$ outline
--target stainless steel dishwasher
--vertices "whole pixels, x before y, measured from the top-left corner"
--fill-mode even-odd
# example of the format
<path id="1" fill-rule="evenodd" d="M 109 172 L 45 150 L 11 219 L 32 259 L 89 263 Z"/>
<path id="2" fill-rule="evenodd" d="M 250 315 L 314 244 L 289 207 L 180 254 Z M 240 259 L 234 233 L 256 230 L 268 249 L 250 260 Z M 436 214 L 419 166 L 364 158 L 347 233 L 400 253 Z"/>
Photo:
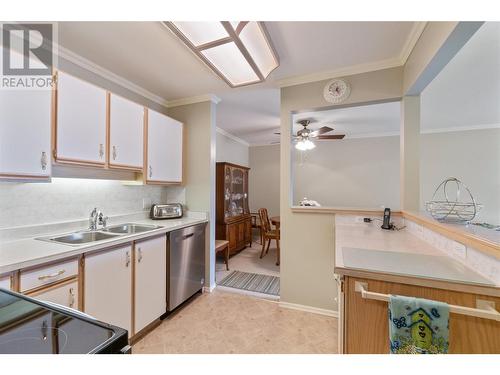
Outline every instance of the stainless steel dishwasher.
<path id="1" fill-rule="evenodd" d="M 206 224 L 203 223 L 170 232 L 167 259 L 168 264 L 167 285 L 167 310 L 171 311 L 188 299 L 193 295 L 203 288 L 205 271 L 205 232 Z"/>

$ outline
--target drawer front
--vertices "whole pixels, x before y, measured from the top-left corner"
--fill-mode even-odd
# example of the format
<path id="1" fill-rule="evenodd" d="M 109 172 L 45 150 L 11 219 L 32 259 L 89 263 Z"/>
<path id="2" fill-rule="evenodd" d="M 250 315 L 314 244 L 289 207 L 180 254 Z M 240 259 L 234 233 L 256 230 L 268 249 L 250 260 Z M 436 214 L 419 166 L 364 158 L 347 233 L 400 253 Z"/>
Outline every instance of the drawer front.
<path id="1" fill-rule="evenodd" d="M 64 282 L 61 284 L 48 287 L 37 292 L 29 295 L 29 296 L 39 300 L 44 301 L 56 303 L 71 308 L 78 309 L 78 280 L 73 280 L 68 282 Z"/>
<path id="2" fill-rule="evenodd" d="M 20 281 L 20 291 L 23 292 L 46 285 L 48 285 L 57 281 L 78 275 L 78 262 L 77 258 L 72 260 L 35 269 L 26 271 L 21 270 Z"/>
<path id="3" fill-rule="evenodd" d="M 0 279 L 0 288 L 7 289 L 7 290 L 11 290 L 11 280 L 10 276 L 1 276 Z"/>

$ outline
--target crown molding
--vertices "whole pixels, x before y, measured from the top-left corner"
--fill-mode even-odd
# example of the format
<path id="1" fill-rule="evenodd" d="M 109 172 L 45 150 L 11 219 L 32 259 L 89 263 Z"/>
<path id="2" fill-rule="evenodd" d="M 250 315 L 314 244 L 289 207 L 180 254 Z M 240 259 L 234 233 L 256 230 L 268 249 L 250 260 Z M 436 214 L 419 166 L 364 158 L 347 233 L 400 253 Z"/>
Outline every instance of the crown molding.
<path id="1" fill-rule="evenodd" d="M 169 102 L 165 99 L 135 84 L 121 76 L 116 74 L 109 70 L 104 68 L 74 52 L 57 44 L 56 49 L 58 57 L 66 60 L 84 69 L 92 72 L 114 83 L 148 99 L 167 108 Z"/>
<path id="2" fill-rule="evenodd" d="M 360 64 L 338 69 L 327 71 L 293 77 L 277 80 L 277 83 L 280 88 L 292 86 L 331 79 L 340 77 L 386 69 L 397 67 L 402 65 L 399 57 L 380 61 Z"/>
<path id="3" fill-rule="evenodd" d="M 481 130 L 496 129 L 500 129 L 500 124 L 486 124 L 472 125 L 458 126 L 441 128 L 437 128 L 421 130 L 419 134 L 431 134 L 444 133 L 455 132 L 468 131 Z"/>
<path id="4" fill-rule="evenodd" d="M 221 100 L 220 98 L 213 94 L 205 94 L 207 95 L 202 95 L 184 98 L 168 101 L 167 106 L 167 108 L 169 108 L 186 105 L 198 103 L 205 102 L 209 101 L 215 104 L 218 104 Z"/>
<path id="5" fill-rule="evenodd" d="M 229 138 L 247 147 L 251 146 L 250 145 L 249 143 L 242 139 L 218 127 L 216 127 L 216 132 Z"/>
<path id="6" fill-rule="evenodd" d="M 251 147 L 261 147 L 276 146 L 280 146 L 280 142 L 278 140 L 277 143 L 253 143 L 248 146 Z"/>
<path id="7" fill-rule="evenodd" d="M 419 39 L 427 24 L 427 22 L 414 22 L 412 29 L 406 40 L 405 44 L 400 54 L 399 58 L 401 62 L 401 65 L 405 65 L 408 58 L 415 46 Z"/>

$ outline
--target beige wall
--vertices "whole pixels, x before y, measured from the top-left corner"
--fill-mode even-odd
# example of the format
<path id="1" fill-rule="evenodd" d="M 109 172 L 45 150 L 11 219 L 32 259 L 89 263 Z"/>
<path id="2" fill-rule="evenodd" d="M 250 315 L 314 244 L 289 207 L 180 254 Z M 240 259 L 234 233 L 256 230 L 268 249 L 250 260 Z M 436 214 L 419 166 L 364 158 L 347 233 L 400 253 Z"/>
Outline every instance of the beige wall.
<path id="1" fill-rule="evenodd" d="M 235 164 L 246 166 L 249 166 L 249 146 L 233 139 L 217 131 L 216 138 L 216 162 L 229 162 Z"/>
<path id="2" fill-rule="evenodd" d="M 249 200 L 251 212 L 256 212 L 260 208 L 267 208 L 271 216 L 280 215 L 280 144 L 275 145 L 257 146 L 251 146 L 249 149 L 249 164 L 250 168 L 249 179 Z"/>
<path id="3" fill-rule="evenodd" d="M 292 111 L 307 110 L 327 107 L 329 104 L 323 98 L 323 89 L 328 80 L 281 88 L 281 141 L 280 184 L 280 208 L 282 235 L 281 285 L 281 302 L 308 306 L 333 311 L 337 309 L 336 299 L 337 294 L 336 285 L 333 275 L 334 263 L 334 216 L 329 214 L 307 213 L 292 213 L 290 206 L 291 200 L 291 123 Z M 401 67 L 343 77 L 351 84 L 351 94 L 345 104 L 350 104 L 398 98 L 402 96 L 403 68 Z"/>
<path id="4" fill-rule="evenodd" d="M 477 203 L 483 204 L 484 208 L 479 212 L 475 221 L 492 223 L 496 225 L 500 224 L 500 129 L 484 129 L 480 130 L 457 131 L 431 134 L 421 134 L 420 139 L 421 148 L 420 167 L 421 196 L 420 205 L 423 210 L 425 201 L 430 201 L 436 188 L 446 177 L 456 177 L 466 184 L 471 191 Z M 464 190 L 460 196 L 467 199 L 467 194 Z M 455 186 L 450 186 L 450 195 L 454 191 Z"/>
<path id="5" fill-rule="evenodd" d="M 394 209 L 399 209 L 399 136 L 385 136 L 381 137 L 346 139 L 339 141 L 318 141 L 314 149 L 305 153 L 293 149 L 293 185 L 294 205 L 298 205 L 304 197 L 317 201 L 321 206 L 380 209 L 385 206 Z"/>
<path id="6" fill-rule="evenodd" d="M 187 208 L 191 210 L 208 212 L 210 221 L 207 239 L 206 266 L 205 286 L 210 287 L 215 286 L 215 251 L 214 247 L 215 235 L 215 144 L 216 132 L 215 121 L 216 105 L 209 101 L 170 108 L 168 115 L 184 123 L 185 127 L 185 149 L 184 153 L 185 181 L 185 196 Z"/>

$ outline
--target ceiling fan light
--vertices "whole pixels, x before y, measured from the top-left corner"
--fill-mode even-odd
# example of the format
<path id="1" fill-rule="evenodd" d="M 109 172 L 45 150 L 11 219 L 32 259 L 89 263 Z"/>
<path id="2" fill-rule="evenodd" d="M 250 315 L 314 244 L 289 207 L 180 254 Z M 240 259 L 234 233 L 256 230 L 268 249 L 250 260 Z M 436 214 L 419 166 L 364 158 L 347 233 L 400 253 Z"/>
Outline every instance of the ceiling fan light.
<path id="1" fill-rule="evenodd" d="M 295 148 L 301 151 L 306 151 L 314 149 L 316 146 L 311 140 L 307 139 L 305 140 L 300 140 L 300 141 L 296 143 Z"/>

